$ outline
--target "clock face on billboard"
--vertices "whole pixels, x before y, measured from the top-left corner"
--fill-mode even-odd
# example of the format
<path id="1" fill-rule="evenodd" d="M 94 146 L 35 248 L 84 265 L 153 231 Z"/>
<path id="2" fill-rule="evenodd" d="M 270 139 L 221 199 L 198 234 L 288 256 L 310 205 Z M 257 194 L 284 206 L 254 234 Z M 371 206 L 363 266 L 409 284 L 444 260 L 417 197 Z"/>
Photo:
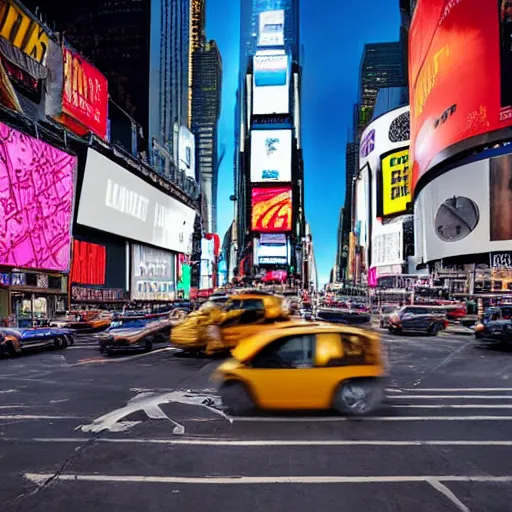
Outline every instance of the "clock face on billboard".
<path id="1" fill-rule="evenodd" d="M 479 210 L 477 204 L 472 200 L 466 197 L 458 196 L 454 196 L 446 200 L 439 206 L 434 220 L 435 226 L 435 232 L 439 239 L 445 242 L 456 242 L 461 240 L 468 236 L 476 227 L 479 221 Z"/>

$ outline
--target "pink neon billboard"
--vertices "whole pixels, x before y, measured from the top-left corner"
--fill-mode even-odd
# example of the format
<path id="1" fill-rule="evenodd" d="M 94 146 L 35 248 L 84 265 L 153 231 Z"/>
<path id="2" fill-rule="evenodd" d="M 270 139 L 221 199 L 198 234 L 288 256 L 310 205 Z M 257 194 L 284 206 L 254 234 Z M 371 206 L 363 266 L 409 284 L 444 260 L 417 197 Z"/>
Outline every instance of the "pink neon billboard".
<path id="1" fill-rule="evenodd" d="M 74 174 L 76 158 L 46 143 L 31 137 L 0 123 L 0 265 L 6 266 L 53 271 L 68 271 L 70 264 L 71 226 Z"/>

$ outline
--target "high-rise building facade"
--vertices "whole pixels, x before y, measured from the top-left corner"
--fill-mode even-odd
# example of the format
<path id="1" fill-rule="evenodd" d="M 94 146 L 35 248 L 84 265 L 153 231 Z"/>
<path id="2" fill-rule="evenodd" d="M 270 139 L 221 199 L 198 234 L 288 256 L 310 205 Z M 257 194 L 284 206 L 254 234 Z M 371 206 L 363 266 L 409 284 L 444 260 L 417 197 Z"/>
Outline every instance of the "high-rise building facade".
<path id="1" fill-rule="evenodd" d="M 254 276 L 270 270 L 280 270 L 296 278 L 303 278 L 305 286 L 309 286 L 309 279 L 304 277 L 304 269 L 308 268 L 306 261 L 303 162 L 300 135 L 300 106 L 301 80 L 299 28 L 299 3 L 291 0 L 242 0 L 241 9 L 240 69 L 235 120 L 235 216 L 237 224 L 233 243 L 237 248 L 238 271 L 240 276 Z"/>
<path id="2" fill-rule="evenodd" d="M 221 107 L 222 67 L 221 55 L 215 41 L 210 41 L 200 47 L 196 48 L 193 54 L 192 121 L 192 130 L 196 139 L 197 171 L 203 197 L 206 203 L 205 214 L 203 221 L 204 229 L 210 233 L 217 233 L 217 227 L 218 159 L 218 123 Z"/>

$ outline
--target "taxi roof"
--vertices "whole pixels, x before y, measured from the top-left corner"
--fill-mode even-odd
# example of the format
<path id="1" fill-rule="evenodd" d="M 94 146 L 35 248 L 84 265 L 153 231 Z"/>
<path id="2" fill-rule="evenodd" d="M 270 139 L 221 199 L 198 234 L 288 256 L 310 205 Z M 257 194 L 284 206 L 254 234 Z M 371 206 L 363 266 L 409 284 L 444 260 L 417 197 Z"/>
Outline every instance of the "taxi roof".
<path id="1" fill-rule="evenodd" d="M 329 333 L 330 332 L 344 332 L 348 334 L 362 334 L 376 336 L 375 332 L 353 326 L 348 326 L 344 324 L 338 325 L 326 322 L 311 322 L 303 320 L 290 320 L 292 321 L 281 322 L 269 327 L 269 329 L 258 333 L 241 341 L 236 348 L 232 350 L 232 356 L 236 359 L 242 362 L 246 361 L 252 357 L 264 347 L 280 337 L 286 336 Z"/>

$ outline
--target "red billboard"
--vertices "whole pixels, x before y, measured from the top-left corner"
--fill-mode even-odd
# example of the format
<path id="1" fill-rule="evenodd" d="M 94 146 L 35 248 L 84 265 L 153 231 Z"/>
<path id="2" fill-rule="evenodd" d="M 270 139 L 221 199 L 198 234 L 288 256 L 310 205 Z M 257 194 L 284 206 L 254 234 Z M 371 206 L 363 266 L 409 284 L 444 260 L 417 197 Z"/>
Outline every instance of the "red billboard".
<path id="1" fill-rule="evenodd" d="M 62 115 L 58 120 L 80 135 L 85 135 L 89 130 L 103 139 L 107 139 L 108 111 L 108 82 L 102 73 L 76 52 L 64 47 L 63 52 L 64 67 L 62 105 Z"/>
<path id="2" fill-rule="evenodd" d="M 290 231 L 292 228 L 292 196 L 291 187 L 268 188 L 252 188 L 252 230 L 258 232 L 277 232 Z"/>
<path id="3" fill-rule="evenodd" d="M 495 132 L 512 125 L 512 8 L 508 0 L 487 1 L 477 0 L 467 0 L 456 2 L 452 0 L 419 0 L 410 29 L 409 42 L 409 71 L 411 118 L 411 158 L 413 162 L 412 189 L 429 169 L 443 160 L 467 149 L 498 139 L 499 135 Z"/>
<path id="4" fill-rule="evenodd" d="M 106 273 L 106 247 L 101 245 L 77 240 L 73 240 L 73 255 L 71 271 L 71 283 L 91 285 L 104 285 Z"/>

